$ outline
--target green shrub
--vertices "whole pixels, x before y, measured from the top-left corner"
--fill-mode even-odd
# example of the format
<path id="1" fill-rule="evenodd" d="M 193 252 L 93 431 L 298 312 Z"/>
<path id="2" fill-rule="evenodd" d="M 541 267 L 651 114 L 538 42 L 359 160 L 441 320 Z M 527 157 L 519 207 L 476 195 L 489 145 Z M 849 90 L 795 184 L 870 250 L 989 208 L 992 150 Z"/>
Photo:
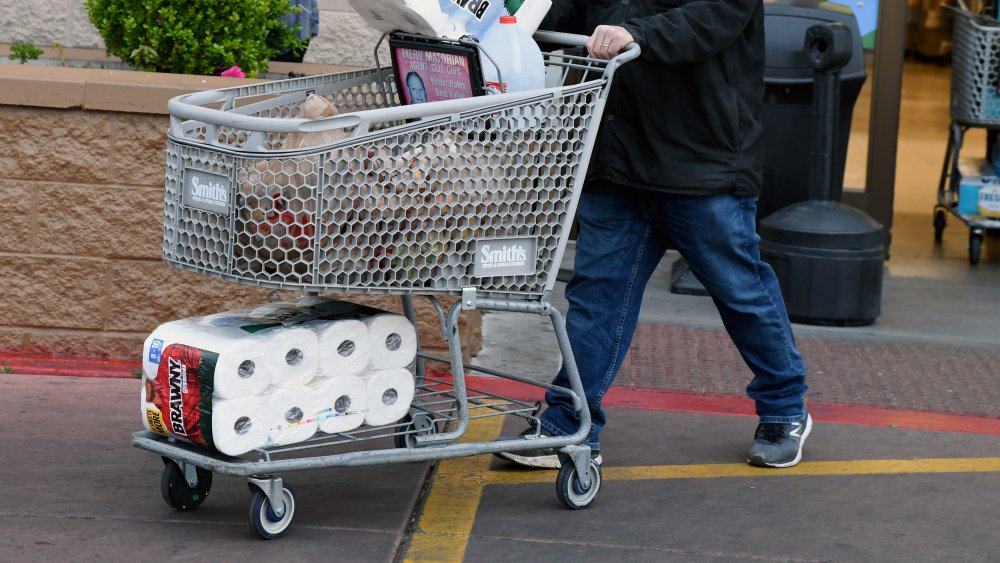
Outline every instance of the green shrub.
<path id="1" fill-rule="evenodd" d="M 44 51 L 38 48 L 31 43 L 25 42 L 16 42 L 10 46 L 10 53 L 7 57 L 11 60 L 19 60 L 20 64 L 26 64 L 28 60 L 36 60 L 42 55 Z"/>
<path id="2" fill-rule="evenodd" d="M 294 29 L 288 29 L 279 17 L 291 9 L 288 0 L 85 0 L 89 18 L 104 40 L 107 52 L 138 68 L 149 71 L 210 75 L 237 65 L 250 77 L 267 70 L 268 62 L 278 48 L 301 49 L 303 44 L 297 39 Z"/>

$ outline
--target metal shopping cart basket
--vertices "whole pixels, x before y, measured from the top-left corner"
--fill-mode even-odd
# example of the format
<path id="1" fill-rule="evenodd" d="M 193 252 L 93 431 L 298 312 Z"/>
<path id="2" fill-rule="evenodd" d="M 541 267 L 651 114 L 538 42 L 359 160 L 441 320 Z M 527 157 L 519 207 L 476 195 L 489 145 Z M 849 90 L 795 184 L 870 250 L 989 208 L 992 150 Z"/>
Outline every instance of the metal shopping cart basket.
<path id="1" fill-rule="evenodd" d="M 969 259 L 972 266 L 979 263 L 986 229 L 1000 229 L 1000 217 L 989 217 L 978 212 L 976 203 L 965 199 L 977 197 L 973 191 L 961 196 L 959 158 L 966 130 L 973 127 L 984 128 L 991 131 L 990 137 L 995 139 L 995 132 L 1000 129 L 1000 38 L 1000 22 L 993 18 L 976 14 L 967 10 L 944 6 L 955 14 L 951 82 L 951 118 L 950 133 L 938 188 L 938 201 L 934 209 L 935 241 L 940 242 L 947 223 L 947 213 L 951 213 L 970 227 L 969 244 Z"/>
<path id="2" fill-rule="evenodd" d="M 549 302 L 613 76 L 617 67 L 639 55 L 635 44 L 610 62 L 555 51 L 545 54 L 547 66 L 561 76 L 560 85 L 541 90 L 401 106 L 392 69 L 382 68 L 256 84 L 179 96 L 170 102 L 163 255 L 165 262 L 189 271 L 256 286 L 303 291 L 401 295 L 405 314 L 414 321 L 414 297 L 427 298 L 437 313 L 451 358 L 442 358 L 419 352 L 416 367 L 417 392 L 408 416 L 394 424 L 319 437 L 294 446 L 259 450 L 235 459 L 148 432 L 133 433 L 133 445 L 164 457 L 163 496 L 170 505 L 182 510 L 197 507 L 207 493 L 213 473 L 247 477 L 251 486 L 251 525 L 264 539 L 282 536 L 294 515 L 295 497 L 280 475 L 293 470 L 431 460 L 537 448 L 559 448 L 563 463 L 557 478 L 557 496 L 568 508 L 585 508 L 595 499 L 601 484 L 601 472 L 583 441 L 589 432 L 590 416 L 561 315 Z M 463 363 L 458 321 L 462 310 L 519 312 L 549 317 L 571 382 L 570 390 Z M 458 442 L 475 418 L 511 415 L 535 421 L 539 405 L 466 387 L 466 369 L 569 394 L 580 413 L 581 427 L 574 435 L 558 437 L 531 436 L 486 442 Z M 345 114 L 309 121 L 296 114 L 302 101 L 311 93 L 328 98 Z M 343 137 L 316 147 L 285 149 L 291 136 L 337 131 Z M 540 32 L 537 41 L 567 47 L 583 47 L 587 37 Z M 441 362 L 450 367 L 451 377 L 433 377 L 424 363 Z M 437 298 L 441 296 L 461 297 L 446 311 Z"/>

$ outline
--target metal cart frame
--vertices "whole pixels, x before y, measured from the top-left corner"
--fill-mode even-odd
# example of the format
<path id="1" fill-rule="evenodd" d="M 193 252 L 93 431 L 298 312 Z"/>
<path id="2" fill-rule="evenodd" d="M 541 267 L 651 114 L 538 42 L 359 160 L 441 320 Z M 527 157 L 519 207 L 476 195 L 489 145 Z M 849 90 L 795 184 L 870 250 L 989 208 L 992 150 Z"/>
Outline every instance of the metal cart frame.
<path id="1" fill-rule="evenodd" d="M 182 269 L 245 284 L 313 293 L 324 291 L 400 295 L 406 317 L 415 322 L 414 297 L 425 297 L 435 309 L 450 358 L 440 358 L 417 350 L 416 393 L 409 415 L 397 423 L 318 437 L 294 446 L 263 449 L 235 459 L 150 432 L 134 432 L 132 445 L 164 457 L 161 491 L 167 503 L 181 510 L 197 508 L 209 491 L 212 473 L 248 478 L 251 487 L 250 524 L 260 536 L 269 540 L 285 533 L 294 513 L 295 495 L 280 474 L 304 469 L 424 461 L 538 448 L 556 448 L 563 463 L 557 479 L 557 497 L 570 509 L 586 508 L 595 498 L 601 483 L 600 468 L 583 442 L 590 431 L 590 415 L 562 316 L 549 302 L 615 70 L 639 55 L 638 45 L 632 45 L 609 62 L 557 51 L 545 54 L 547 67 L 559 71 L 560 87 L 399 107 L 391 68 L 293 79 L 183 95 L 171 100 L 164 230 L 164 261 Z M 472 310 L 526 313 L 549 317 L 570 382 L 569 390 L 462 362 L 459 313 Z M 548 437 L 536 434 L 493 441 L 458 443 L 474 418 L 513 415 L 536 423 L 539 405 L 466 388 L 466 369 L 568 394 L 579 413 L 582 426 L 573 435 Z M 526 240 L 536 247 L 526 255 L 530 271 L 477 271 L 478 264 L 468 264 L 489 242 Z M 325 96 L 347 113 L 315 121 L 297 117 L 297 107 L 309 93 Z M 315 147 L 287 150 L 281 147 L 290 135 L 325 133 L 340 130 L 342 137 Z M 540 43 L 574 48 L 586 46 L 587 37 L 539 31 L 534 38 Z M 346 451 L 336 447 L 389 437 L 395 447 Z M 424 367 L 427 361 L 449 364 L 452 379 L 431 377 Z M 190 191 L 207 177 L 220 192 Z M 446 312 L 438 296 L 461 297 Z M 574 72 L 580 82 L 565 84 Z"/>
<path id="2" fill-rule="evenodd" d="M 987 129 L 989 139 L 987 152 L 989 153 L 1000 129 L 1000 94 L 997 74 L 1000 67 L 1000 21 L 950 6 L 943 6 L 955 13 L 951 87 L 951 121 L 947 146 L 938 188 L 938 201 L 934 208 L 935 241 L 940 244 L 949 212 L 970 227 L 968 251 L 970 264 L 975 265 L 979 263 L 986 230 L 1000 229 L 1000 220 L 959 213 L 959 188 L 960 184 L 959 159 L 966 131 L 974 127 Z"/>

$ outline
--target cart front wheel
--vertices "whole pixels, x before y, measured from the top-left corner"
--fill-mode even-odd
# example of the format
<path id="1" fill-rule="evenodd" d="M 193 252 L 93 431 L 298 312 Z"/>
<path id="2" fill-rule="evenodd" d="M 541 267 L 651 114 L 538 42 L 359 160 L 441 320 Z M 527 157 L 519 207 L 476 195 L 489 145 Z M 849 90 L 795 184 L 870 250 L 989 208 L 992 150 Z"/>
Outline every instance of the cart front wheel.
<path id="1" fill-rule="evenodd" d="M 969 241 L 969 260 L 971 265 L 976 265 L 980 262 L 983 242 L 984 237 L 982 233 L 974 231 L 971 231 Z"/>
<path id="2" fill-rule="evenodd" d="M 249 515 L 250 526 L 261 538 L 267 540 L 276 539 L 284 535 L 288 529 L 294 516 L 296 502 L 294 491 L 289 484 L 283 483 L 282 500 L 285 509 L 280 516 L 276 514 L 266 494 L 259 487 L 254 487 L 250 504 Z"/>
<path id="3" fill-rule="evenodd" d="M 557 477 L 557 495 L 559 499 L 567 508 L 575 510 L 586 508 L 592 503 L 598 494 L 602 482 L 600 465 L 593 460 L 589 460 L 592 479 L 589 487 L 585 487 L 579 477 L 575 464 L 566 459 L 562 464 Z"/>
<path id="4" fill-rule="evenodd" d="M 934 219 L 933 223 L 934 227 L 935 242 L 941 242 L 943 237 L 943 232 L 947 224 L 947 220 L 945 211 L 941 209 L 937 209 L 934 215 Z"/>
<path id="5" fill-rule="evenodd" d="M 208 495 L 212 484 L 213 472 L 200 468 L 195 468 L 198 482 L 195 487 L 191 487 L 185 478 L 183 470 L 175 462 L 167 460 L 161 478 L 161 494 L 168 505 L 179 511 L 186 511 L 198 508 Z"/>

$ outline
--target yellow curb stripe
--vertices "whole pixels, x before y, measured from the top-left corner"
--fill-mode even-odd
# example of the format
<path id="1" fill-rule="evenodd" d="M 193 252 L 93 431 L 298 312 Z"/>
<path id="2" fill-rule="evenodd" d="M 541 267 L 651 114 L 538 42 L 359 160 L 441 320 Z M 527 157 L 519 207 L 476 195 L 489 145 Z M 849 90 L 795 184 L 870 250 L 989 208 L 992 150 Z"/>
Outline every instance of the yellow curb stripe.
<path id="1" fill-rule="evenodd" d="M 439 463 L 432 485 L 404 561 L 408 563 L 437 562 L 462 562 L 482 495 L 492 458 L 491 454 L 443 460 Z M 496 440 L 500 435 L 504 417 L 497 416 L 470 421 L 469 429 L 460 441 L 467 442 L 486 442 Z"/>
<path id="2" fill-rule="evenodd" d="M 617 467 L 602 467 L 602 478 L 606 481 L 624 481 L 740 477 L 824 476 L 851 475 L 883 475 L 900 474 L 1000 472 L 1000 458 L 940 458 L 936 459 L 835 461 L 819 462 L 804 462 L 793 468 L 781 469 L 756 468 L 745 464 L 723 464 Z M 525 484 L 555 482 L 555 473 L 551 471 L 494 471 L 486 473 L 482 476 L 487 484 Z"/>

